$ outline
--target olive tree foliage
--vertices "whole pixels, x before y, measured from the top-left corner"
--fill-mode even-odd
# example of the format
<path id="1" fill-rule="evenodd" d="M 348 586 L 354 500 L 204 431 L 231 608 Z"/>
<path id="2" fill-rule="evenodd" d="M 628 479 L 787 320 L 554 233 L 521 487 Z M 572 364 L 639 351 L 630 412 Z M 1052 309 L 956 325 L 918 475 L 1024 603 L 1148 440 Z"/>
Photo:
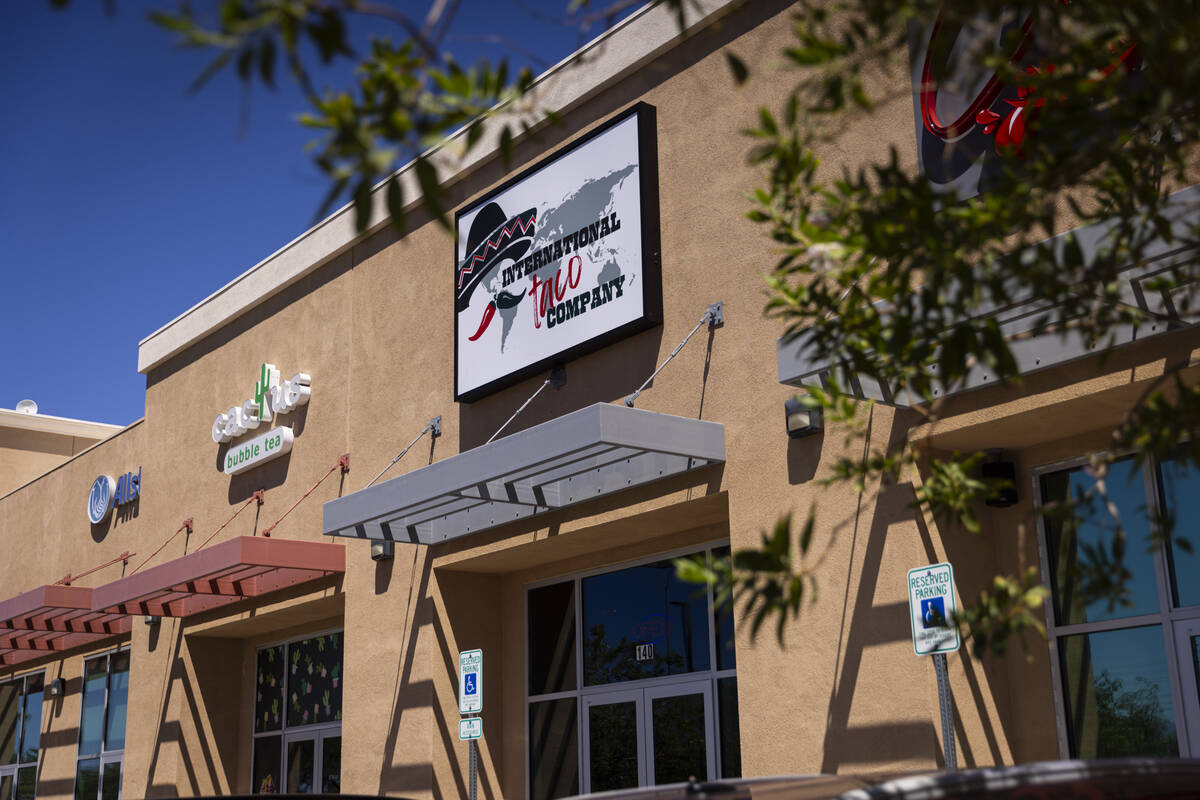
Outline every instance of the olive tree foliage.
<path id="1" fill-rule="evenodd" d="M 936 422 L 973 367 L 985 367 L 999 384 L 1021 384 L 1013 349 L 1023 337 L 1077 335 L 1107 355 L 1121 326 L 1156 320 L 1169 328 L 1195 321 L 1194 257 L 1146 284 L 1147 293 L 1169 293 L 1171 313 L 1148 312 L 1122 299 L 1120 273 L 1138 263 L 1155 238 L 1182 247 L 1195 243 L 1197 230 L 1172 229 L 1167 214 L 1167 194 L 1196 181 L 1197 89 L 1200 85 L 1200 3 L 1165 0 L 1044 0 L 1022 4 L 959 0 L 842 0 L 802 2 L 795 8 L 794 40 L 782 55 L 792 88 L 781 108 L 762 108 L 751 130 L 751 161 L 764 167 L 765 184 L 753 194 L 750 214 L 778 255 L 768 267 L 768 313 L 786 338 L 832 368 L 824 385 L 802 394 L 802 403 L 823 410 L 827 429 L 859 444 L 837 461 L 827 481 L 869 492 L 919 475 L 911 502 L 917 513 L 933 517 L 947 536 L 980 536 L 983 502 L 1001 487 L 978 477 L 982 452 L 939 458 L 902 439 L 892 447 L 871 447 L 865 436 L 872 403 L 855 396 L 850 376 L 871 376 L 911 400 L 919 422 Z M 989 46 L 975 46 L 964 56 L 1025 100 L 1027 135 L 1021 144 L 1003 147 L 1002 169 L 987 192 L 967 198 L 941 193 L 895 150 L 879 163 L 851 164 L 835 175 L 819 166 L 834 133 L 849 126 L 867 125 L 887 86 L 909 86 L 910 36 L 940 17 L 944 29 L 972 32 Z M 1109 450 L 1090 458 L 1094 487 L 1043 510 L 1068 527 L 1084 513 L 1106 520 L 1100 541 L 1083 547 L 1073 580 L 1086 600 L 1128 605 L 1127 551 L 1146 544 L 1130 538 L 1108 490 L 1109 466 L 1122 455 L 1144 463 L 1168 455 L 1199 465 L 1200 388 L 1185 378 L 1186 360 L 1168 364 L 1112 430 Z M 734 552 L 729 560 L 678 562 L 681 576 L 717 585 L 719 600 L 742 603 L 754 631 L 773 620 L 779 634 L 815 595 L 817 569 L 830 546 L 814 547 L 815 506 L 799 527 L 786 517 L 754 548 Z M 1003 653 L 1014 634 L 1045 633 L 1042 584 L 1032 566 L 1024 574 L 998 575 L 956 617 L 976 652 Z M 1041 300 L 1033 329 L 1010 336 L 989 312 L 1032 300 Z M 1072 236 L 1056 249 L 1051 236 L 1099 221 L 1113 226 L 1093 257 Z M 1020 24 L 999 24 L 1027 18 L 1039 56 L 1033 66 L 1013 60 L 1022 36 Z M 1161 518 L 1151 547 L 1174 535 L 1174 546 L 1190 553 L 1189 543 Z M 750 69 L 733 53 L 728 56 L 735 78 L 745 80 Z"/>
<path id="2" fill-rule="evenodd" d="M 1145 322 L 1149 312 L 1122 300 L 1120 275 L 1157 239 L 1189 246 L 1198 233 L 1168 224 L 1167 195 L 1195 180 L 1196 89 L 1200 84 L 1200 0 L 1040 0 L 1027 4 L 974 0 L 800 0 L 790 11 L 794 37 L 778 59 L 757 56 L 749 67 L 733 47 L 725 51 L 733 80 L 788 80 L 787 101 L 744 122 L 749 159 L 763 170 L 764 184 L 751 195 L 749 217 L 762 228 L 769 299 L 765 310 L 789 340 L 832 367 L 822 386 L 803 393 L 801 402 L 822 410 L 828 429 L 851 443 L 826 479 L 867 494 L 914 476 L 913 508 L 937 520 L 947 535 L 980 536 L 982 503 L 1000 487 L 978 478 L 979 452 L 937 458 L 904 439 L 882 450 L 870 445 L 871 402 L 854 395 L 852 376 L 870 376 L 911 401 L 923 421 L 936 422 L 970 370 L 982 364 L 1001 384 L 1021 383 L 1011 337 L 987 311 L 1040 299 L 1035 327 L 1018 335 L 1082 336 L 1104 354 L 1122 326 Z M 319 216 L 349 197 L 360 232 L 369 225 L 375 193 L 382 188 L 392 223 L 403 230 L 406 201 L 396 170 L 411 159 L 427 209 L 446 225 L 438 174 L 428 150 L 461 128 L 466 152 L 494 125 L 504 159 L 530 123 L 556 119 L 555 109 L 535 108 L 532 72 L 509 70 L 509 59 L 460 65 L 445 50 L 460 1 L 314 0 L 166 0 L 153 18 L 183 45 L 209 51 L 213 58 L 196 85 L 229 68 L 247 85 L 293 79 L 310 102 L 301 122 L 315 130 L 314 159 L 331 184 Z M 962 56 L 1016 91 L 1025 105 L 1026 139 L 1006 149 L 1002 167 L 984 193 L 961 198 L 938 191 L 896 151 L 879 163 L 850 164 L 836 176 L 820 168 L 820 157 L 843 128 L 873 125 L 872 114 L 890 87 L 908 87 L 910 35 L 940 17 L 943 28 L 971 32 L 992 45 L 973 48 Z M 1112 430 L 1110 449 L 1090 459 L 1093 487 L 1042 511 L 1067 524 L 1090 508 L 1108 512 L 1106 539 L 1083 549 L 1075 580 L 1089 598 L 1127 603 L 1126 551 L 1132 546 L 1106 485 L 1112 458 L 1126 453 L 1142 463 L 1171 454 L 1200 466 L 1200 388 L 1186 380 L 1186 363 L 1170 363 Z M 764 532 L 761 547 L 735 550 L 728 559 L 676 561 L 682 577 L 715 585 L 719 602 L 740 603 L 754 633 L 771 620 L 779 637 L 816 594 L 816 577 L 835 540 L 819 535 L 815 507 Z M 1003 652 L 1013 635 L 1042 629 L 1044 592 L 1033 568 L 1019 575 L 998 575 L 955 617 L 978 651 Z M 1193 263 L 1184 260 L 1143 287 L 1172 298 L 1160 321 L 1169 327 L 1194 322 Z M 601 7 L 574 0 L 554 16 L 585 33 L 609 25 L 638 0 L 615 0 Z M 1057 233 L 1103 220 L 1112 226 L 1099 251 L 1088 255 L 1069 237 L 1061 248 L 1047 241 Z M 318 89 L 311 60 L 327 65 L 345 59 L 357 66 L 354 87 Z M 347 32 L 360 14 L 394 22 L 395 35 L 356 48 Z M 1035 35 L 1038 60 L 1032 67 L 1014 60 L 1023 28 L 1012 22 L 1015 6 Z M 1188 547 L 1165 519 L 1156 521 L 1157 539 Z M 690 0 L 656 0 L 670 4 L 682 29 Z"/>

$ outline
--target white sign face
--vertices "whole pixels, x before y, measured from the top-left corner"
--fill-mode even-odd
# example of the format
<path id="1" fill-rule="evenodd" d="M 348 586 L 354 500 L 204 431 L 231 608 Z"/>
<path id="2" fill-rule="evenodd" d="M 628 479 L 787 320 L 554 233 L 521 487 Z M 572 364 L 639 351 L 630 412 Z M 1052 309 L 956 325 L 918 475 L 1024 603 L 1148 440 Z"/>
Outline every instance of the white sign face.
<path id="1" fill-rule="evenodd" d="M 658 261 L 657 186 L 653 109 L 640 107 L 456 215 L 455 294 L 456 400 L 470 400 L 654 324 L 661 318 L 661 281 Z"/>
<path id="2" fill-rule="evenodd" d="M 961 644 L 958 628 L 950 621 L 957 610 L 952 569 L 950 563 L 940 563 L 910 570 L 907 575 L 914 651 L 917 655 L 928 655 L 957 651 Z"/>
<path id="3" fill-rule="evenodd" d="M 459 663 L 459 709 L 462 714 L 480 713 L 482 706 L 482 649 L 460 652 Z"/>
<path id="4" fill-rule="evenodd" d="M 277 427 L 264 434 L 232 447 L 226 453 L 224 471 L 226 475 L 235 475 L 290 452 L 294 439 L 293 430 L 289 427 Z"/>
<path id="5" fill-rule="evenodd" d="M 482 721 L 481 717 L 471 717 L 460 720 L 459 727 L 459 740 L 472 740 L 482 738 Z"/>

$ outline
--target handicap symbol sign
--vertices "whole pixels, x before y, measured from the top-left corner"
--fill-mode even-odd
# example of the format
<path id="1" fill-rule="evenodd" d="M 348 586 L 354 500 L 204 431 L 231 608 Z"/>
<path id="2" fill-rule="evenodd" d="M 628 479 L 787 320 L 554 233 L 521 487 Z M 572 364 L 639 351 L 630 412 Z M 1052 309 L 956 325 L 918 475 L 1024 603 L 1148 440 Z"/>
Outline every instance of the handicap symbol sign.
<path id="1" fill-rule="evenodd" d="M 469 673 L 464 676 L 464 694 L 469 695 L 474 695 L 477 691 L 477 674 Z"/>
<path id="2" fill-rule="evenodd" d="M 944 627 L 946 623 L 946 617 L 944 599 L 941 595 L 935 597 L 921 600 L 921 617 L 924 628 L 940 627 Z"/>

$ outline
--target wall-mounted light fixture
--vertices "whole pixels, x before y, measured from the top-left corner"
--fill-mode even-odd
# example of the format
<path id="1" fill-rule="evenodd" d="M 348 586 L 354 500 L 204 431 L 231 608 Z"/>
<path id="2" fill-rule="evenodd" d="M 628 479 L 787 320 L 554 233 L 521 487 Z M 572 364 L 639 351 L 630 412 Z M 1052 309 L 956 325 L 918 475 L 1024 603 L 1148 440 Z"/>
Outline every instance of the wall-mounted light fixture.
<path id="1" fill-rule="evenodd" d="M 371 559 L 378 562 L 392 559 L 394 554 L 394 542 L 388 540 L 383 541 L 375 541 L 371 543 Z"/>
<path id="2" fill-rule="evenodd" d="M 61 697 L 65 692 L 65 682 L 61 677 L 51 680 L 47 688 L 48 697 Z"/>
<path id="3" fill-rule="evenodd" d="M 156 625 L 161 623 L 161 616 L 155 615 L 146 615 L 144 618 L 144 623 L 147 625 Z"/>
<path id="4" fill-rule="evenodd" d="M 988 449 L 985 455 L 985 459 L 981 467 L 981 475 L 984 481 L 995 487 L 994 491 L 985 501 L 987 506 L 999 508 L 1006 508 L 1015 505 L 1018 501 L 1018 494 L 1016 486 L 1016 471 L 1014 462 L 1005 458 L 1001 450 L 997 449 Z"/>
<path id="5" fill-rule="evenodd" d="M 785 425 L 788 436 L 792 438 L 798 438 L 818 433 L 823 430 L 823 417 L 820 407 L 805 407 L 795 396 L 785 400 Z"/>

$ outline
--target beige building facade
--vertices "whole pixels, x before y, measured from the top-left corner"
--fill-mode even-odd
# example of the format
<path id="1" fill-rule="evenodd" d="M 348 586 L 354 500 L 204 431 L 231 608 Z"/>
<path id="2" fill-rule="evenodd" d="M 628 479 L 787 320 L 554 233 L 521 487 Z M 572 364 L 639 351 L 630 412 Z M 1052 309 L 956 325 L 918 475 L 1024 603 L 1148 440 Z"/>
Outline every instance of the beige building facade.
<path id="1" fill-rule="evenodd" d="M 349 210 L 337 213 L 139 343 L 139 370 L 146 375 L 146 418 L 2 490 L 0 511 L 0 797 L 167 797 L 289 790 L 443 798 L 467 796 L 468 744 L 459 740 L 460 652 L 483 651 L 478 778 L 482 798 L 546 798 L 623 785 L 730 776 L 939 768 L 946 763 L 933 664 L 913 652 L 906 574 L 915 566 L 951 562 L 959 596 L 973 596 L 995 575 L 1035 567 L 1054 591 L 1049 642 L 1031 639 L 1004 658 L 948 657 L 959 765 L 1005 764 L 1111 752 L 1122 699 L 1141 700 L 1153 720 L 1136 731 L 1142 751 L 1200 755 L 1195 667 L 1197 566 L 1183 553 L 1155 551 L 1136 567 L 1144 594 L 1131 614 L 1075 604 L 1057 569 L 1078 542 L 1037 522 L 1035 506 L 1086 480 L 1077 460 L 1107 445 L 1107 431 L 1171 359 L 1191 357 L 1198 335 L 1186 329 L 1132 341 L 1107 360 L 1069 353 L 1016 388 L 983 386 L 952 400 L 952 412 L 932 429 L 900 402 L 876 405 L 869 430 L 874 446 L 908 436 L 941 451 L 998 447 L 1015 470 L 1016 503 L 985 512 L 983 537 L 946 529 L 910 509 L 919 478 L 862 494 L 821 485 L 844 446 L 840 430 L 791 439 L 784 430 L 784 402 L 817 371 L 777 344 L 778 326 L 762 314 L 771 245 L 741 211 L 762 176 L 747 164 L 741 129 L 761 105 L 778 106 L 787 86 L 770 73 L 791 36 L 787 3 L 708 1 L 693 13 L 685 36 L 665 8 L 641 12 L 538 82 L 538 98 L 565 118 L 520 138 L 507 167 L 488 140 L 446 170 L 459 238 L 414 209 L 403 237 L 379 213 L 367 235 L 355 236 Z M 669 558 L 755 546 L 781 515 L 818 505 L 818 594 L 778 641 L 675 578 Z M 639 154 L 589 219 L 554 234 L 508 252 L 525 206 L 505 206 L 502 222 L 473 237 L 472 221 L 554 169 L 576 171 L 578 194 L 605 175 L 588 166 L 630 154 L 611 142 L 629 120 Z M 830 171 L 885 157 L 891 145 L 917 170 L 913 106 L 904 75 L 869 127 L 848 128 L 833 145 Z M 521 360 L 525 341 L 553 319 L 563 336 L 637 296 L 643 304 L 591 338 Z M 1123 500 L 1137 507 L 1164 501 L 1163 483 L 1195 478 L 1153 464 Z M 587 273 L 618 253 L 617 230 L 630 234 L 642 271 L 604 292 L 616 273 Z M 754 77 L 740 88 L 728 78 L 727 49 L 755 64 Z M 552 283 L 545 307 L 523 294 L 532 274 Z M 687 340 L 631 405 L 624 402 Z"/>

